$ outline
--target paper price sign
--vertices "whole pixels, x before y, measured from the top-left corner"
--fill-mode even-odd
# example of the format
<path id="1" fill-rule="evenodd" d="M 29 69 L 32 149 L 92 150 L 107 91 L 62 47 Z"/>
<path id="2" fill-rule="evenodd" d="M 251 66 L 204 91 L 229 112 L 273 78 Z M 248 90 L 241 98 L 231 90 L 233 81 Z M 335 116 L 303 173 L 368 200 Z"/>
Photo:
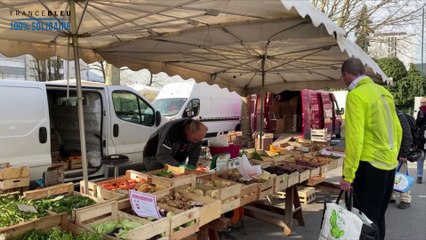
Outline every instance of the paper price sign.
<path id="1" fill-rule="evenodd" d="M 152 217 L 156 219 L 162 218 L 158 210 L 157 205 L 156 196 L 151 194 L 140 192 L 134 190 L 130 190 L 129 194 L 130 198 L 130 201 L 132 209 L 138 216 L 143 217 Z"/>

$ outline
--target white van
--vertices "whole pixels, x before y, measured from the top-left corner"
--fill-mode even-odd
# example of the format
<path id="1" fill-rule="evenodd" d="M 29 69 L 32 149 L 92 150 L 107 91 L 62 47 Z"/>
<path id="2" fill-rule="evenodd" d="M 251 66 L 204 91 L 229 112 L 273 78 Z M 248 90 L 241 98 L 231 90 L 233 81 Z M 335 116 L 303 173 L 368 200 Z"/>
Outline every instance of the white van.
<path id="1" fill-rule="evenodd" d="M 41 179 L 43 173 L 52 163 L 52 157 L 65 159 L 71 155 L 81 155 L 79 134 L 77 102 L 75 81 L 70 82 L 68 99 L 67 94 L 67 86 L 66 81 L 43 82 L 13 81 L 1 80 L 0 85 L 0 162 L 9 162 L 13 165 L 20 165 L 29 166 L 31 170 L 31 180 Z M 124 154 L 130 158 L 130 164 L 142 162 L 142 151 L 149 137 L 163 121 L 161 115 L 150 103 L 131 88 L 124 86 L 111 86 L 83 81 L 82 86 L 84 110 L 86 142 L 89 163 L 89 177 L 102 177 L 105 171 L 99 161 L 102 157 L 113 154 Z M 70 181 L 82 179 L 81 169 L 65 171 L 65 180 Z"/>
<path id="2" fill-rule="evenodd" d="M 152 104 L 169 120 L 178 119 L 185 117 L 190 117 L 202 121 L 208 128 L 208 132 L 206 137 L 211 137 L 216 136 L 218 132 L 223 132 L 239 130 L 242 100 L 240 96 L 234 92 L 230 92 L 226 89 L 215 85 L 209 85 L 206 83 L 197 83 L 193 80 L 186 80 L 183 82 L 165 84 Z"/>

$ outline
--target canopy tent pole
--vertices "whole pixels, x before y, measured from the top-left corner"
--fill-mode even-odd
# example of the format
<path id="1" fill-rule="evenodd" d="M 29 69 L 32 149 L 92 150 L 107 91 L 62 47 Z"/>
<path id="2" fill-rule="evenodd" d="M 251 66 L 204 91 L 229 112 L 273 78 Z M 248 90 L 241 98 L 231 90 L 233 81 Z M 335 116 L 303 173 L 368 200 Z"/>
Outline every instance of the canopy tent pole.
<path id="1" fill-rule="evenodd" d="M 74 0 L 70 0 L 69 3 L 71 14 L 70 21 L 71 25 L 72 39 L 74 55 L 77 92 L 78 105 L 78 117 L 80 137 L 81 150 L 82 164 L 83 175 L 84 187 L 84 193 L 86 193 L 88 186 L 88 168 L 86 152 L 85 123 L 84 122 L 83 99 L 81 85 L 81 81 L 79 59 L 79 52 L 78 37 L 78 33 L 76 21 L 76 15 L 75 4 Z"/>
<path id="2" fill-rule="evenodd" d="M 263 137 L 264 119 L 264 99 L 265 95 L 264 91 L 265 77 L 265 71 L 266 53 L 263 57 L 262 55 L 261 66 L 262 81 L 261 88 L 261 102 L 260 117 L 258 125 L 259 127 L 259 146 L 263 146 L 263 140 L 262 135 Z"/>

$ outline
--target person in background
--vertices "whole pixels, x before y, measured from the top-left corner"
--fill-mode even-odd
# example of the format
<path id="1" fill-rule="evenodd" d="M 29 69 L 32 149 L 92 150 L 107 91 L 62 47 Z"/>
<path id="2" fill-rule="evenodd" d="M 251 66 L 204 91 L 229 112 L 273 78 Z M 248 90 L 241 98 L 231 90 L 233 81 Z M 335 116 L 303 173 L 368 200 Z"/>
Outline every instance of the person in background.
<path id="1" fill-rule="evenodd" d="M 406 173 L 407 169 L 408 169 L 407 158 L 410 151 L 411 146 L 413 143 L 413 138 L 411 132 L 411 128 L 409 123 L 403 112 L 397 110 L 397 115 L 401 125 L 402 129 L 402 139 L 399 151 L 398 158 L 399 163 L 398 164 L 400 173 Z M 411 205 L 411 196 L 410 191 L 403 193 L 399 193 L 394 191 L 391 198 L 390 202 L 395 202 L 396 195 L 399 195 L 400 202 L 397 207 L 400 209 L 408 209 Z"/>
<path id="2" fill-rule="evenodd" d="M 208 129 L 204 124 L 199 121 L 190 119 L 178 119 L 166 123 L 150 136 L 148 141 L 143 151 L 143 163 L 147 171 L 149 171 L 163 168 L 166 163 L 173 166 L 180 166 L 185 165 L 186 158 L 188 158 L 188 163 L 185 167 L 195 168 L 197 164 L 201 150 L 201 142 L 205 137 Z"/>
<path id="3" fill-rule="evenodd" d="M 402 136 L 402 130 L 397 116 L 393 97 L 385 88 L 375 83 L 366 75 L 363 63 L 358 58 L 350 58 L 344 62 L 341 68 L 342 79 L 348 88 L 346 107 L 345 126 L 346 136 L 345 149 L 346 155 L 343 167 L 343 174 L 340 184 L 341 189 L 347 191 L 353 190 L 354 196 L 354 207 L 365 213 L 367 217 L 375 223 L 379 231 L 377 239 L 385 239 L 385 215 L 393 189 L 395 172 L 398 163 L 397 158 Z"/>
<path id="4" fill-rule="evenodd" d="M 418 113 L 416 120 L 416 125 L 419 129 L 420 131 L 420 143 L 418 147 L 418 149 L 422 149 L 425 153 L 425 158 L 426 156 L 426 97 L 422 97 L 420 101 L 420 105 Z M 425 161 L 424 157 L 422 160 L 417 161 L 417 183 L 420 184 L 422 183 L 423 172 L 424 164 L 424 159 Z"/>

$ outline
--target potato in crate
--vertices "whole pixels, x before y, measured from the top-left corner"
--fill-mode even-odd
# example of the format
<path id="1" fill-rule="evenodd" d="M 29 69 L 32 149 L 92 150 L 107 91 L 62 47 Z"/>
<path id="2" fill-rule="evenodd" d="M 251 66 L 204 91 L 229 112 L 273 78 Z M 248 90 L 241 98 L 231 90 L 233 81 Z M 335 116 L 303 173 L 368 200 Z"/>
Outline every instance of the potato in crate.
<path id="1" fill-rule="evenodd" d="M 191 209 L 195 207 L 200 212 L 199 216 L 199 221 L 198 227 L 202 226 L 220 217 L 221 211 L 221 201 L 217 200 L 207 197 L 191 193 L 181 193 L 173 189 L 172 189 L 167 193 L 163 191 L 163 196 L 157 196 L 157 201 L 159 206 L 167 206 L 178 209 L 182 210 L 186 210 Z"/>
<path id="2" fill-rule="evenodd" d="M 222 204 L 221 207 L 221 213 L 224 213 L 234 209 L 240 206 L 241 183 L 240 184 L 217 177 L 217 175 L 208 175 L 197 178 L 197 183 L 195 188 L 191 187 L 187 187 L 177 188 L 176 191 L 188 192 L 203 196 L 210 197 L 214 199 L 220 200 Z"/>

